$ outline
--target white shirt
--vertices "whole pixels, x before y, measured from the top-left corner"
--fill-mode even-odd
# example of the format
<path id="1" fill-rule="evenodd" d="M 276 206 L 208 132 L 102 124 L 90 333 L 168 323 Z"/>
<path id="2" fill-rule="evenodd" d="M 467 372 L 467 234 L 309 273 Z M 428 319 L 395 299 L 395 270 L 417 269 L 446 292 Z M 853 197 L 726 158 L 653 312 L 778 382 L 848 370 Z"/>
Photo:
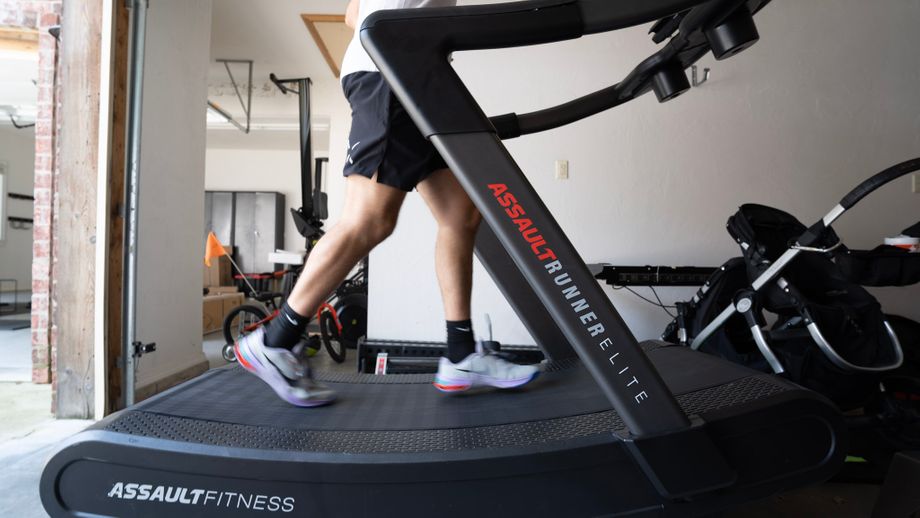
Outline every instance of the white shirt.
<path id="1" fill-rule="evenodd" d="M 372 13 L 379 10 L 388 9 L 435 7 L 457 6 L 457 0 L 360 0 L 358 18 L 356 22 L 357 29 L 346 51 L 341 68 L 341 74 L 342 78 L 352 73 L 362 71 L 376 72 L 378 69 L 366 52 L 361 44 L 359 36 L 360 29 L 365 19 Z"/>

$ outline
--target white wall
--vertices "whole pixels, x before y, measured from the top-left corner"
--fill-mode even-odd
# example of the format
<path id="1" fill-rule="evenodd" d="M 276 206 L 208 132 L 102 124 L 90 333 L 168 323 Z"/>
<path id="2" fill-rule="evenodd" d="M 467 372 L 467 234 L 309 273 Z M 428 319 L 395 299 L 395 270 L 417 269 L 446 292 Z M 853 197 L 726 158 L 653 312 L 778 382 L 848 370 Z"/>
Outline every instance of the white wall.
<path id="1" fill-rule="evenodd" d="M 738 252 L 723 225 L 740 203 L 759 202 L 788 210 L 808 224 L 824 215 L 852 186 L 885 167 L 920 154 L 920 112 L 916 101 L 920 78 L 916 52 L 920 42 L 914 23 L 920 16 L 920 2 L 906 0 L 883 3 L 823 0 L 811 2 L 773 2 L 757 18 L 762 41 L 735 59 L 717 63 L 709 56 L 700 63 L 713 68 L 711 81 L 671 103 L 659 105 L 651 94 L 627 105 L 566 128 L 509 142 L 510 150 L 588 263 L 698 265 L 717 265 Z M 547 46 L 455 55 L 455 66 L 487 113 L 525 112 L 559 103 L 614 83 L 655 49 L 643 27 Z M 372 255 L 369 330 L 373 338 L 443 339 L 443 318 L 433 270 L 433 225 L 417 195 L 410 195 L 395 236 Z M 905 178 L 864 200 L 835 227 L 850 246 L 868 248 L 920 219 L 920 195 L 910 193 L 910 180 Z M 482 270 L 478 268 L 474 291 L 474 313 L 491 312 L 497 339 L 513 344 L 531 341 Z M 656 338 L 670 317 L 628 294 L 608 292 L 637 337 Z M 887 310 L 920 320 L 920 285 L 908 288 L 876 290 Z M 570 160 L 570 181 L 552 179 L 556 159 Z M 661 289 L 665 302 L 688 298 L 693 290 Z"/>
<path id="2" fill-rule="evenodd" d="M 16 129 L 11 126 L 0 126 L 0 162 L 6 162 L 5 192 L 0 193 L 4 198 L 0 204 L 5 207 L 5 213 L 0 213 L 0 225 L 4 226 L 4 239 L 0 241 L 0 279 L 17 279 L 19 290 L 28 292 L 31 288 L 32 230 L 11 229 L 6 216 L 16 216 L 26 218 L 32 218 L 33 203 L 25 200 L 14 200 L 5 196 L 9 192 L 33 195 L 35 137 L 33 129 Z M 4 283 L 3 290 L 13 289 L 9 283 Z"/>
<path id="3" fill-rule="evenodd" d="M 211 0 L 160 0 L 151 3 L 148 13 L 148 28 L 146 44 L 140 192 L 139 269 L 137 318 L 137 337 L 140 341 L 157 343 L 157 351 L 142 358 L 138 363 L 137 386 L 143 386 L 204 361 L 201 345 L 201 273 L 204 245 L 201 238 L 203 231 L 205 151 L 205 115 L 211 12 Z"/>

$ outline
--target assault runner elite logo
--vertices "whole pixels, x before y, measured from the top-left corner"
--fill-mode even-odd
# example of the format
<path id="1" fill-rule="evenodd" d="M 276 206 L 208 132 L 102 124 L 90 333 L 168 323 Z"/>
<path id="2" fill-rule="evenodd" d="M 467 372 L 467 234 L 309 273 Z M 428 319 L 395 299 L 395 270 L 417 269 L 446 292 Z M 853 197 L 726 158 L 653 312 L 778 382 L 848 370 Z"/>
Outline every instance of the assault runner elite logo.
<path id="1" fill-rule="evenodd" d="M 294 511 L 295 505 L 295 498 L 268 495 L 199 489 L 195 489 L 183 487 L 121 482 L 116 482 L 107 494 L 109 498 L 125 500 L 169 503 L 183 505 L 216 507 L 230 509 L 244 509 L 253 511 L 290 513 Z"/>
<path id="2" fill-rule="evenodd" d="M 526 212 L 523 207 L 519 204 L 517 198 L 508 189 L 507 184 L 491 184 L 488 186 L 492 191 L 494 196 L 501 206 L 505 208 L 505 213 L 518 227 L 520 233 L 530 245 L 532 250 L 539 260 L 543 261 L 556 259 L 556 255 L 551 249 L 547 247 L 547 243 L 531 219 L 526 216 Z"/>
<path id="3" fill-rule="evenodd" d="M 620 355 L 611 338 L 606 335 L 606 328 L 579 289 L 538 228 L 506 184 L 489 184 L 488 187 L 506 215 L 517 228 L 521 236 L 530 246 L 532 252 L 543 264 L 544 270 L 552 276 L 552 280 L 589 335 L 594 339 L 610 365 L 617 371 L 617 375 L 638 404 L 649 398 L 638 378 L 630 373 L 630 365 Z"/>

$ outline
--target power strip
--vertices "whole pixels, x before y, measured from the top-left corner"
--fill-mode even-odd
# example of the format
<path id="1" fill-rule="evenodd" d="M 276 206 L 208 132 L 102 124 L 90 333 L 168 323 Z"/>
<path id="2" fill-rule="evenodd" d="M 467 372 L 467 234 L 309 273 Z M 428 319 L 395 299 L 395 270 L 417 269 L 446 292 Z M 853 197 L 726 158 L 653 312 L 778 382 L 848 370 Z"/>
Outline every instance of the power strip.
<path id="1" fill-rule="evenodd" d="M 597 274 L 596 278 L 605 281 L 608 285 L 621 286 L 701 286 L 718 269 L 713 267 L 699 267 L 683 266 L 679 267 L 663 266 L 623 266 L 603 265 L 601 272 Z"/>

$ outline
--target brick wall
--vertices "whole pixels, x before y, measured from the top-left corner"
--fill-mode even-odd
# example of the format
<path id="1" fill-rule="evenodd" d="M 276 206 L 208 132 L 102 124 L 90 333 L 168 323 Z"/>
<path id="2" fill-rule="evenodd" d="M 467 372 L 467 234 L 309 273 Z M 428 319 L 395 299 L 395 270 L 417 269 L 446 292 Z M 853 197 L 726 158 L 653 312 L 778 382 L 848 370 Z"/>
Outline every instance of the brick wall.
<path id="1" fill-rule="evenodd" d="M 62 0 L 0 0 L 0 26 L 39 29 L 38 88 L 38 110 L 35 129 L 35 155 L 33 249 L 32 282 L 32 349 L 33 369 L 32 378 L 34 383 L 51 383 L 54 370 L 54 331 L 51 319 L 54 257 L 53 252 L 55 236 L 54 223 L 56 217 L 55 202 L 55 180 L 58 173 L 56 155 L 56 138 L 58 127 L 55 115 L 57 111 L 59 97 L 57 87 L 58 54 L 56 41 L 48 32 L 49 28 L 59 24 L 62 10 Z"/>

